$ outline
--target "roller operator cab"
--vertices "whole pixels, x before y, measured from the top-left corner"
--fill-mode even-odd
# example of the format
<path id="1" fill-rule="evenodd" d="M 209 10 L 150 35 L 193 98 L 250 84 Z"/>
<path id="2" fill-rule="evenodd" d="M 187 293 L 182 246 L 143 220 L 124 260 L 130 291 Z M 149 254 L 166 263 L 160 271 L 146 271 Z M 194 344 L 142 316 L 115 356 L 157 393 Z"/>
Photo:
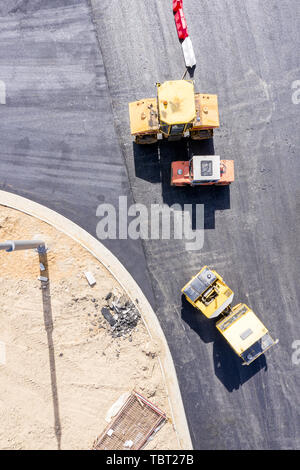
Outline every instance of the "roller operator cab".
<path id="1" fill-rule="evenodd" d="M 189 185 L 191 186 L 214 185 L 230 185 L 234 180 L 234 160 L 221 160 L 219 155 L 210 155 L 208 156 L 193 156 L 190 161 L 176 161 L 171 164 L 171 185 L 176 186 L 185 186 Z"/>
<path id="2" fill-rule="evenodd" d="M 178 140 L 184 137 L 190 137 L 197 140 L 211 138 L 213 135 L 213 129 L 219 127 L 219 119 L 217 95 L 195 93 L 194 88 L 194 82 L 190 80 L 175 80 L 162 83 L 164 84 L 157 83 L 157 98 L 149 98 L 129 103 L 129 112 L 131 133 L 135 138 L 136 143 L 141 144 L 151 144 L 162 138 L 169 140 Z"/>
<path id="3" fill-rule="evenodd" d="M 272 346 L 278 342 L 273 340 L 267 329 L 250 308 L 244 304 L 239 304 L 231 308 L 231 304 L 233 300 L 234 293 L 225 283 L 222 277 L 215 271 L 206 266 L 183 287 L 182 292 L 188 301 L 208 318 L 213 318 L 220 317 L 215 326 L 232 348 L 236 354 L 240 356 L 244 365 L 249 365 Z"/>

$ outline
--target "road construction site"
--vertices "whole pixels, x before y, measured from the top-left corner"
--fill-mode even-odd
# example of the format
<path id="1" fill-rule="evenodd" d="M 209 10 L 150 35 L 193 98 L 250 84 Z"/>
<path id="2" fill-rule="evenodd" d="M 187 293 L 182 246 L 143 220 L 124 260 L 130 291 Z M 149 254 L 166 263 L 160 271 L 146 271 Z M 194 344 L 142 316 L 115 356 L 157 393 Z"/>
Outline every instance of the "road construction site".
<path id="1" fill-rule="evenodd" d="M 197 61 L 193 74 L 196 92 L 218 94 L 220 127 L 214 131 L 214 138 L 202 141 L 161 142 L 146 146 L 135 145 L 130 134 L 128 103 L 155 95 L 155 83 L 181 78 L 185 70 L 182 49 L 175 27 L 171 1 L 61 0 L 36 2 L 12 0 L 0 8 L 0 36 L 3 46 L 0 53 L 0 79 L 6 83 L 6 104 L 0 106 L 2 141 L 0 156 L 0 189 L 27 197 L 59 212 L 96 236 L 97 206 L 105 201 L 118 208 L 118 196 L 126 195 L 129 203 L 136 202 L 150 208 L 151 204 L 204 204 L 204 247 L 198 251 L 187 251 L 183 240 L 103 240 L 104 244 L 118 257 L 140 286 L 154 309 L 167 339 L 174 361 L 194 449 L 294 449 L 300 447 L 299 412 L 300 366 L 293 360 L 294 344 L 300 338 L 298 273 L 299 269 L 299 219 L 300 193 L 298 189 L 299 159 L 299 106 L 293 100 L 293 85 L 299 78 L 299 2 L 267 0 L 206 1 L 190 0 L 185 2 L 185 14 Z M 280 342 L 270 351 L 245 368 L 213 325 L 182 297 L 181 288 L 205 265 L 217 270 L 234 290 L 237 301 L 249 304 Z M 171 162 L 188 160 L 192 155 L 216 155 L 235 162 L 235 182 L 228 187 L 178 187 L 170 185 Z"/>

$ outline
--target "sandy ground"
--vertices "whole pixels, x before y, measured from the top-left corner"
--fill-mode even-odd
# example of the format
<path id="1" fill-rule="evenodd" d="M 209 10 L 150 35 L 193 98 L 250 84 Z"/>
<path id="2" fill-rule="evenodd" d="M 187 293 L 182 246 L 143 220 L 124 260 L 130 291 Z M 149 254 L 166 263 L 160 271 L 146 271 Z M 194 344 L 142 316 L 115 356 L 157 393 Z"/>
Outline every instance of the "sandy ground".
<path id="1" fill-rule="evenodd" d="M 143 323 L 139 323 L 132 335 L 132 339 L 113 339 L 105 327 L 105 321 L 98 323 L 105 296 L 111 291 L 122 293 L 120 286 L 105 268 L 90 254 L 72 240 L 48 225 L 22 213 L 0 206 L 0 240 L 41 238 L 46 241 L 49 251 L 43 261 L 47 269 L 46 274 L 40 272 L 39 256 L 34 250 L 9 253 L 0 251 L 0 342 L 5 345 L 5 364 L 0 364 L 0 449 L 89 449 L 95 439 L 107 425 L 105 417 L 108 410 L 121 394 L 135 389 L 171 416 L 165 387 L 158 361 L 159 345 L 152 342 Z M 178 447 L 176 435 L 170 420 L 147 445 L 147 449 L 174 449 Z M 83 271 L 91 271 L 97 282 L 92 289 L 88 284 Z M 38 275 L 49 275 L 49 281 L 43 290 Z"/>

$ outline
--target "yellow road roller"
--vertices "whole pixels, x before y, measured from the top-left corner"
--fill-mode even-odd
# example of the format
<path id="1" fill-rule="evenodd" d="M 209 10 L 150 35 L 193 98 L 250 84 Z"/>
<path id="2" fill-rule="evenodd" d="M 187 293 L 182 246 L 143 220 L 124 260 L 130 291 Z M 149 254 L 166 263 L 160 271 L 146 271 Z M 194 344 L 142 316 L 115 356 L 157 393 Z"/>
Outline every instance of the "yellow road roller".
<path id="1" fill-rule="evenodd" d="M 267 329 L 252 310 L 245 304 L 241 303 L 231 307 L 234 294 L 224 281 L 222 277 L 215 271 L 205 266 L 183 287 L 182 292 L 188 301 L 208 318 L 215 318 L 220 317 L 216 323 L 216 327 L 236 353 L 243 361 L 243 365 L 249 365 L 272 346 L 278 342 L 271 337 Z"/>

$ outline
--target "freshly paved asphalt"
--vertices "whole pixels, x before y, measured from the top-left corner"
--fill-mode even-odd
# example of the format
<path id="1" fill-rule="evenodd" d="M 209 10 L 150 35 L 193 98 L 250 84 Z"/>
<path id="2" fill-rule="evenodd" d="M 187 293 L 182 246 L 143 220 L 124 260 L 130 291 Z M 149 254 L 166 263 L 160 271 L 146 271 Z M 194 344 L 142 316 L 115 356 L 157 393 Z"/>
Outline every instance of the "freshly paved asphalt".
<path id="1" fill-rule="evenodd" d="M 120 151 L 114 127 L 103 62 L 91 17 L 91 10 L 86 1 L 70 0 L 32 0 L 28 1 L 10 0 L 0 7 L 0 79 L 6 83 L 6 105 L 0 105 L 1 133 L 0 166 L 0 188 L 23 196 L 50 207 L 77 223 L 95 236 L 97 224 L 100 219 L 96 214 L 98 204 L 108 203 L 118 208 L 118 196 L 127 196 L 133 203 L 123 157 Z M 153 297 L 141 242 L 128 240 L 105 240 L 106 246 L 112 250 L 143 287 L 148 298 L 153 304 Z"/>
<path id="2" fill-rule="evenodd" d="M 193 442 L 196 449 L 273 449 L 300 448 L 300 365 L 292 362 L 293 342 L 300 339 L 299 313 L 299 220 L 300 194 L 298 181 L 299 167 L 299 106 L 292 102 L 292 83 L 300 79 L 299 50 L 299 3 L 295 0 L 235 0 L 185 1 L 185 12 L 198 63 L 194 75 L 197 90 L 219 94 L 221 127 L 215 134 L 214 142 L 192 144 L 191 153 L 215 153 L 235 160 L 237 181 L 229 188 L 190 189 L 170 188 L 170 161 L 187 157 L 186 142 L 139 148 L 133 145 L 129 132 L 127 101 L 155 95 L 155 81 L 180 78 L 184 71 L 184 63 L 174 24 L 170 2 L 160 0 L 20 1 L 7 2 L 0 12 L 0 79 L 7 82 L 7 105 L 1 107 L 0 187 L 34 199 L 62 213 L 95 235 L 97 205 L 103 201 L 117 204 L 118 195 L 132 195 L 135 201 L 149 206 L 153 203 L 204 204 L 205 241 L 202 251 L 186 251 L 185 240 L 107 241 L 107 245 L 121 260 L 142 286 L 154 306 L 169 343 L 177 371 Z M 217 332 L 213 323 L 205 320 L 182 300 L 179 288 L 205 264 L 214 267 L 235 291 L 235 302 L 247 302 L 281 342 L 250 367 L 243 367 Z"/>

